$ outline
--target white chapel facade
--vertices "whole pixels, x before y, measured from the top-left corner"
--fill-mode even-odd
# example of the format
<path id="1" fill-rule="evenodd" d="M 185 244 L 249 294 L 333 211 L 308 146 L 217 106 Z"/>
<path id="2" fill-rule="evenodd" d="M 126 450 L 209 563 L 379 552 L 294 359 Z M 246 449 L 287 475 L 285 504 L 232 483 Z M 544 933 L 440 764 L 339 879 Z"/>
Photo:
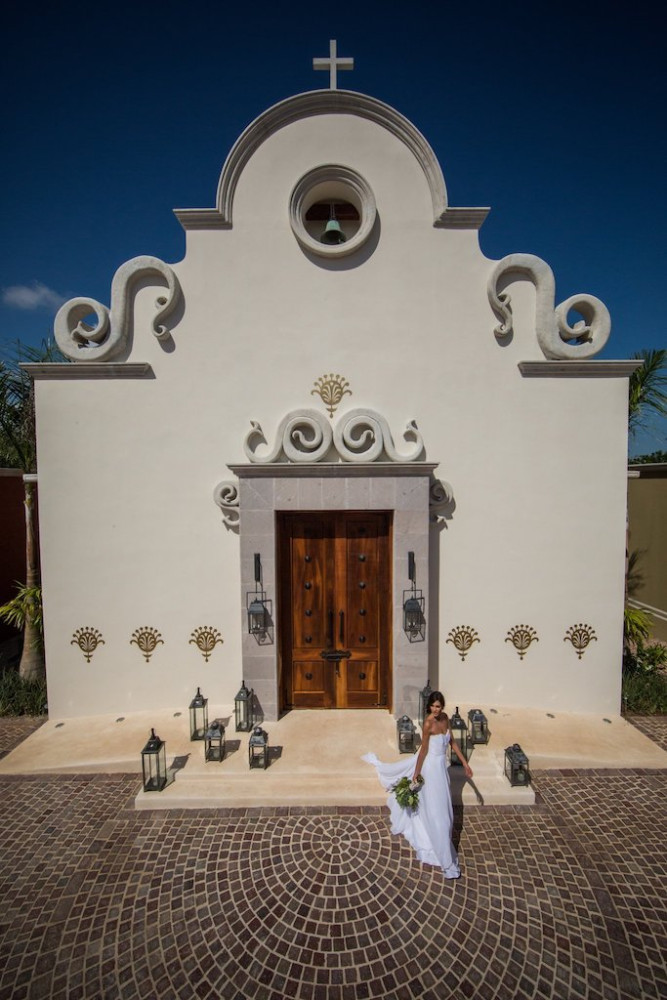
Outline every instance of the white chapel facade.
<path id="1" fill-rule="evenodd" d="M 609 337 L 610 316 L 602 302 L 585 293 L 557 305 L 553 273 L 545 262 L 523 252 L 490 261 L 480 251 L 478 233 L 488 209 L 450 207 L 441 168 L 425 137 L 396 110 L 371 97 L 338 88 L 335 69 L 347 69 L 331 48 L 329 88 L 297 95 L 266 110 L 244 131 L 224 163 L 214 207 L 175 211 L 186 233 L 186 256 L 176 264 L 142 256 L 126 262 L 112 279 L 109 306 L 81 297 L 64 304 L 56 319 L 56 339 L 72 364 L 30 366 L 36 385 L 41 555 L 50 715 L 60 717 L 185 707 L 199 686 L 213 704 L 230 706 L 243 679 L 267 721 L 298 708 L 379 710 L 414 717 L 426 680 L 461 707 L 507 705 L 614 715 L 619 713 L 626 505 L 627 379 L 633 364 L 592 360 Z M 582 319 L 568 327 L 571 309 Z"/>

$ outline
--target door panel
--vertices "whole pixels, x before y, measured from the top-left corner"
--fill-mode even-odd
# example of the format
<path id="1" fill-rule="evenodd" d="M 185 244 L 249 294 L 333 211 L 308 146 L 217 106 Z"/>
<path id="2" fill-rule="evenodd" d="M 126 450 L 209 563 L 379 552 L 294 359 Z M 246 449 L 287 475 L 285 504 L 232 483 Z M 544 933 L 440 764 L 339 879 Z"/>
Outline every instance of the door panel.
<path id="1" fill-rule="evenodd" d="M 328 512 L 317 514 L 279 514 L 279 550 L 281 661 L 281 691 L 284 707 L 354 708 L 387 706 L 390 687 L 390 655 L 391 586 L 389 574 L 390 514 L 381 513 Z"/>

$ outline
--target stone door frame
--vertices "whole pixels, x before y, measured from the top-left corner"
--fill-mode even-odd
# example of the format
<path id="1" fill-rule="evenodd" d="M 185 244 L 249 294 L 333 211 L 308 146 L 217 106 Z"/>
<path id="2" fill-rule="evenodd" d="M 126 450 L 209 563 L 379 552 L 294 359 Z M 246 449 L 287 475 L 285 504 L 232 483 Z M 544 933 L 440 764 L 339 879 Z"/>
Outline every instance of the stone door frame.
<path id="1" fill-rule="evenodd" d="M 276 511 L 389 511 L 393 514 L 392 589 L 392 652 L 393 674 L 391 709 L 396 717 L 407 714 L 414 718 L 418 708 L 418 694 L 427 681 L 429 657 L 429 505 L 431 478 L 437 465 L 423 462 L 396 463 L 318 463 L 229 464 L 228 469 L 239 479 L 238 501 L 241 579 L 242 640 L 242 672 L 246 685 L 253 688 L 264 719 L 271 722 L 278 718 L 280 705 L 278 667 L 279 642 L 275 633 L 277 600 L 276 573 L 277 539 Z M 411 550 L 415 555 L 418 584 L 425 598 L 426 642 L 410 642 L 403 629 L 403 591 L 409 587 L 408 554 Z M 261 554 L 262 584 L 271 616 L 270 627 L 265 642 L 259 642 L 247 632 L 246 595 L 254 586 L 254 553 Z"/>

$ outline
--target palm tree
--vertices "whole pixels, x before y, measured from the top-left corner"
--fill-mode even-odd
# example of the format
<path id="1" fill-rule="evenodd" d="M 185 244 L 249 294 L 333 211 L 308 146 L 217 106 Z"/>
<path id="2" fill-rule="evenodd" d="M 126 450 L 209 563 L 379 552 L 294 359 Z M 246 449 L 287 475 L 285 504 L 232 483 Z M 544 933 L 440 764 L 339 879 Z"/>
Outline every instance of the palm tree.
<path id="1" fill-rule="evenodd" d="M 630 435 L 634 435 L 638 430 L 645 427 L 650 416 L 657 414 L 663 417 L 667 415 L 667 350 L 643 350 L 632 355 L 633 360 L 640 360 L 644 363 L 631 374 L 629 381 L 628 423 Z"/>
<path id="2" fill-rule="evenodd" d="M 48 362 L 65 360 L 52 342 L 45 341 L 37 348 L 17 343 L 10 351 L 7 359 L 0 362 L 0 466 L 22 469 L 24 477 L 37 472 L 34 408 L 34 391 L 31 377 L 19 366 L 24 362 Z M 35 680 L 44 677 L 45 671 L 41 630 L 41 595 L 35 535 L 34 512 L 36 489 L 36 480 L 24 478 L 24 498 L 26 533 L 26 579 L 14 598 L 0 609 L 6 621 L 23 630 L 23 648 L 18 672 L 24 680 Z"/>

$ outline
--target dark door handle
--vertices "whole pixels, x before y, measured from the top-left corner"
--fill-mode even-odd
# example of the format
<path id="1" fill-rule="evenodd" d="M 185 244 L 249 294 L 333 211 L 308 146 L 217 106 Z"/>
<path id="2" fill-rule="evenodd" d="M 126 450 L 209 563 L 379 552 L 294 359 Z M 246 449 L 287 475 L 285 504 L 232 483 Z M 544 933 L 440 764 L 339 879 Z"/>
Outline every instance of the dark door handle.
<path id="1" fill-rule="evenodd" d="M 342 645 L 344 641 L 344 613 L 341 609 L 339 612 L 339 640 Z"/>

